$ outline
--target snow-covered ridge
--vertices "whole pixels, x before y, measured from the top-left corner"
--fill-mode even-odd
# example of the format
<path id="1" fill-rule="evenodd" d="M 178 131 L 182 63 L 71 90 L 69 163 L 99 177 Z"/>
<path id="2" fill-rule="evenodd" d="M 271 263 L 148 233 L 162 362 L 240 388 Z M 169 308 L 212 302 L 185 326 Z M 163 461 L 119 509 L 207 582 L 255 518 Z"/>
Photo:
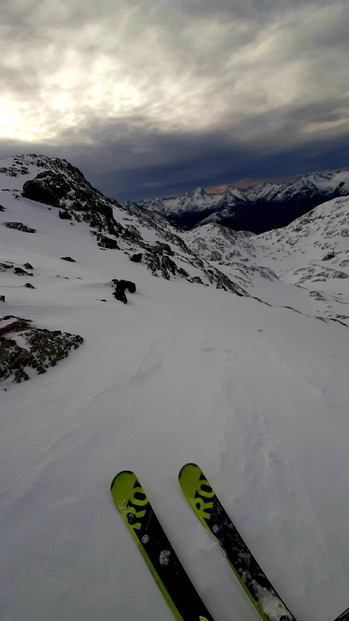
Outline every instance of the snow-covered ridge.
<path id="1" fill-rule="evenodd" d="M 163 218 L 149 213 L 140 207 L 134 206 L 126 210 L 115 200 L 110 199 L 91 186 L 80 171 L 65 160 L 32 154 L 14 157 L 0 162 L 0 190 L 20 202 L 28 199 L 55 208 L 60 219 L 68 221 L 72 225 L 81 222 L 88 224 L 98 246 L 105 249 L 121 250 L 130 258 L 134 256 L 147 265 L 153 274 L 168 279 L 175 277 L 228 289 L 240 295 L 247 294 L 217 269 L 205 264 L 186 247 L 184 240 L 177 235 L 177 231 Z M 8 222 L 4 219 L 5 226 L 16 226 L 15 223 Z"/>
<path id="2" fill-rule="evenodd" d="M 250 230 L 257 233 L 286 225 L 316 206 L 336 197 L 349 195 L 349 170 L 341 170 L 336 172 L 320 173 L 311 173 L 299 177 L 293 181 L 282 183 L 264 183 L 244 189 L 231 186 L 219 194 L 209 194 L 202 188 L 197 188 L 193 191 L 177 197 L 167 198 L 157 198 L 136 202 L 149 210 L 161 214 L 173 223 L 188 229 L 211 221 L 224 224 L 236 230 Z"/>
<path id="3" fill-rule="evenodd" d="M 318 317 L 333 319 L 349 324 L 349 197 L 342 197 L 327 202 L 315 208 L 286 227 L 278 229 L 259 235 L 250 234 L 243 231 L 235 231 L 216 223 L 211 223 L 197 227 L 183 234 L 187 244 L 193 251 L 220 269 L 251 294 L 267 302 L 276 301 L 273 293 L 269 299 L 267 281 L 274 280 L 274 284 L 289 283 L 302 287 L 316 302 L 313 310 Z M 297 309 L 296 297 L 292 298 L 292 289 L 289 289 L 289 305 Z"/>

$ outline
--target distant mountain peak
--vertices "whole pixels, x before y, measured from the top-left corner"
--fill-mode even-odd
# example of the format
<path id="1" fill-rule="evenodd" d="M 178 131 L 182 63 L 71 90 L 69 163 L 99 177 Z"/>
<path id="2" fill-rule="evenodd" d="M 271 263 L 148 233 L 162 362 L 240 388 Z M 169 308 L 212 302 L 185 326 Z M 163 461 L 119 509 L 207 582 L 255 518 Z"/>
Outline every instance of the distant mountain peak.
<path id="1" fill-rule="evenodd" d="M 213 221 L 217 222 L 236 230 L 248 230 L 258 234 L 276 228 L 283 227 L 315 207 L 333 198 L 349 195 L 349 170 L 340 170 L 335 172 L 321 173 L 310 173 L 302 175 L 291 181 L 276 183 L 264 182 L 244 189 L 230 185 L 222 192 L 215 194 L 208 194 L 202 187 L 197 187 L 192 191 L 170 199 L 151 199 L 141 202 L 147 210 L 155 212 L 165 217 L 172 223 L 184 229 L 189 229 Z"/>
<path id="2" fill-rule="evenodd" d="M 194 196 L 207 196 L 207 194 L 204 188 L 202 187 L 196 187 L 193 192 L 189 193 L 190 194 Z"/>

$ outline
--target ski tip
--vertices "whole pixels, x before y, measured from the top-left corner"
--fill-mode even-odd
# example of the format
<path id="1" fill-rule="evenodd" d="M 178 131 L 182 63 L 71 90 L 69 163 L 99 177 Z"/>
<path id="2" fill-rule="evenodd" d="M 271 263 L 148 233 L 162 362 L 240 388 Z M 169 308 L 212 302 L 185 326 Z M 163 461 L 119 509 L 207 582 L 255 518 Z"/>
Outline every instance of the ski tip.
<path id="1" fill-rule="evenodd" d="M 189 467 L 199 468 L 200 467 L 196 464 L 192 462 L 189 462 L 184 465 L 183 466 L 180 471 L 178 477 L 180 480 L 182 473 L 183 475 L 184 470 Z"/>
<path id="2" fill-rule="evenodd" d="M 120 471 L 113 479 L 111 483 L 110 487 L 111 491 L 117 480 L 118 479 L 124 475 L 127 474 L 135 474 L 130 470 L 122 470 L 124 471 Z"/>

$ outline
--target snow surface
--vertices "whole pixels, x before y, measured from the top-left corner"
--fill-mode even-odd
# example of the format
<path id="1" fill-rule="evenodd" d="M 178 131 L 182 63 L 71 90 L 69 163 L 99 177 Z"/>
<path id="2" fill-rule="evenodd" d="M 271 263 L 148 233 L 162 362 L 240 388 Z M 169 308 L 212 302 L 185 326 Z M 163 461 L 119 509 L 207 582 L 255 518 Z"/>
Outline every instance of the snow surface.
<path id="1" fill-rule="evenodd" d="M 0 273 L 0 293 L 7 296 L 2 312 L 31 319 L 39 326 L 83 335 L 84 344 L 56 367 L 22 384 L 2 384 L 0 405 L 1 415 L 0 458 L 1 486 L 1 584 L 0 617 L 2 621 L 127 621 L 141 620 L 171 621 L 173 616 L 116 509 L 108 489 L 118 471 L 132 468 L 138 475 L 181 560 L 216 621 L 252 621 L 259 618 L 214 541 L 202 527 L 179 490 L 176 474 L 188 460 L 200 464 L 254 555 L 297 619 L 307 621 L 332 621 L 348 604 L 349 546 L 349 381 L 349 331 L 344 321 L 332 321 L 348 303 L 348 279 L 317 280 L 318 299 L 314 293 L 314 283 L 304 282 L 301 288 L 289 275 L 295 267 L 307 269 L 315 261 L 322 270 L 337 259 L 322 261 L 323 249 L 318 244 L 336 220 L 333 204 L 314 211 L 310 232 L 300 223 L 258 238 L 235 233 L 234 246 L 228 231 L 213 225 L 184 235 L 189 248 L 199 233 L 202 256 L 220 247 L 222 258 L 211 261 L 229 275 L 241 278 L 250 293 L 250 298 L 175 278 L 169 281 L 154 277 L 142 263 L 132 263 L 124 252 L 98 248 L 87 224 L 60 220 L 56 209 L 23 198 L 8 189 L 20 187 L 19 178 L 4 178 L 0 201 L 0 261 L 33 264 L 35 290 L 25 288 L 23 278 L 8 271 Z M 113 299 L 110 281 L 114 277 L 135 281 L 138 290 L 125 305 Z M 30 234 L 4 227 L 1 222 L 20 221 L 38 231 Z M 348 252 L 348 238 L 342 237 L 341 253 Z M 77 263 L 62 262 L 61 256 L 72 256 Z M 327 243 L 336 246 L 340 230 Z M 348 198 L 339 207 L 349 213 Z"/>

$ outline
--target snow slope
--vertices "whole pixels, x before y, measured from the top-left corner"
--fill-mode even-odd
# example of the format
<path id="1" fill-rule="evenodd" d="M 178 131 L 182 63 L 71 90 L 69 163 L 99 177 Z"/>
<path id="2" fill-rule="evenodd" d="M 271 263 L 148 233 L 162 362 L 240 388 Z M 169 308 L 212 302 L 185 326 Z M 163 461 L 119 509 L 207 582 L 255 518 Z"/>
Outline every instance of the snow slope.
<path id="1" fill-rule="evenodd" d="M 172 239 L 173 260 L 201 275 L 203 284 L 172 273 L 170 280 L 154 276 L 146 263 L 129 261 L 131 249 L 125 237 L 119 241 L 120 251 L 99 247 L 88 223 L 59 218 L 57 209 L 23 198 L 18 191 L 26 178 L 3 175 L 0 218 L 0 261 L 34 265 L 33 290 L 23 286 L 23 278 L 9 270 L 0 274 L 0 293 L 6 296 L 3 313 L 29 318 L 42 327 L 65 330 L 83 336 L 84 344 L 56 367 L 22 384 L 4 383 L 1 392 L 0 470 L 1 474 L 1 582 L 0 619 L 6 621 L 133 621 L 137 619 L 170 621 L 173 616 L 117 512 L 109 491 L 110 482 L 120 469 L 136 470 L 188 573 L 217 621 L 254 620 L 259 619 L 216 545 L 195 518 L 179 490 L 176 473 L 187 460 L 199 462 L 252 551 L 298 620 L 333 620 L 348 604 L 349 542 L 348 360 L 349 330 L 343 322 L 330 320 L 345 304 L 348 294 L 348 279 L 320 280 L 316 284 L 319 295 L 328 296 L 325 303 L 310 294 L 314 285 L 299 286 L 290 272 L 314 261 L 330 266 L 337 258 L 321 261 L 326 249 L 316 244 L 327 234 L 326 244 L 334 248 L 341 237 L 341 254 L 348 251 L 342 225 L 330 232 L 349 205 L 341 201 L 337 217 L 333 205 L 314 215 L 308 231 L 304 222 L 262 239 L 240 234 L 232 240 L 226 230 L 211 224 L 199 244 L 194 231 Z M 116 220 L 125 227 L 136 227 L 147 244 L 176 234 L 167 224 L 152 229 L 149 221 L 113 207 Z M 207 263 L 246 288 L 246 297 L 219 288 L 207 278 Z M 111 278 L 131 279 L 138 288 L 126 306 L 112 298 Z M 37 230 L 35 234 L 6 228 L 2 222 L 20 221 Z M 76 263 L 62 261 L 61 256 L 72 256 Z"/>

